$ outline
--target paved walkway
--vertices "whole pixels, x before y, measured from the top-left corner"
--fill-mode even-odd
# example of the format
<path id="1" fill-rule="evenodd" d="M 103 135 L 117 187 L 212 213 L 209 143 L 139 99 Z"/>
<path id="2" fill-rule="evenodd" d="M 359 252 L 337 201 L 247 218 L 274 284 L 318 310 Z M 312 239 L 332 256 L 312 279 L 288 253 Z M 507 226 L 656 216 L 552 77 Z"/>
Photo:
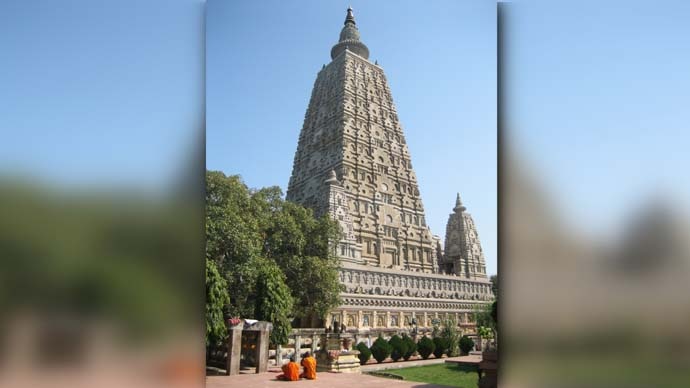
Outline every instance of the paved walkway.
<path id="1" fill-rule="evenodd" d="M 256 374 L 242 374 L 234 376 L 206 376 L 206 388 L 220 388 L 224 387 L 241 388 L 261 388 L 265 387 L 290 388 L 311 387 L 354 388 L 376 388 L 384 386 L 388 388 L 446 388 L 445 386 L 409 381 L 390 379 L 363 374 L 334 373 L 322 372 L 317 373 L 317 380 L 308 380 L 304 379 L 294 382 L 276 381 L 275 376 L 281 372 L 279 367 L 271 366 L 268 373 Z M 448 358 L 386 363 L 382 364 L 371 364 L 362 366 L 362 372 L 367 372 L 390 369 L 398 369 L 407 367 L 431 365 L 443 363 L 447 360 L 479 361 L 481 356 L 468 356 Z"/>
<path id="2" fill-rule="evenodd" d="M 317 373 L 317 380 L 307 380 L 303 379 L 293 382 L 280 381 L 274 378 L 280 372 L 276 371 L 275 373 L 252 374 L 242 374 L 234 376 L 208 376 L 206 379 L 206 388 L 213 388 L 229 387 L 236 388 L 253 388 L 266 387 L 289 388 L 311 387 L 312 388 L 320 387 L 343 388 L 378 388 L 384 386 L 388 388 L 448 388 L 439 385 L 383 378 L 362 374 L 332 373 L 323 372 Z"/>

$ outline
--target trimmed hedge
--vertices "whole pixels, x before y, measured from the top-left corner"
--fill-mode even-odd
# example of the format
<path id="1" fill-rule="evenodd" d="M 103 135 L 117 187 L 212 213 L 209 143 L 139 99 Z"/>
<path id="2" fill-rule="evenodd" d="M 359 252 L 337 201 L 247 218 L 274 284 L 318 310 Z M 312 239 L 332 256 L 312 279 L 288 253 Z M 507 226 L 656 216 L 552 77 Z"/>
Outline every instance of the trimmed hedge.
<path id="1" fill-rule="evenodd" d="M 436 358 L 441 358 L 443 354 L 447 352 L 448 348 L 448 341 L 444 338 L 440 337 L 436 337 L 432 339 L 435 347 L 434 346 L 433 354 L 434 354 Z"/>
<path id="2" fill-rule="evenodd" d="M 466 355 L 473 349 L 475 345 L 473 340 L 467 336 L 463 336 L 460 340 L 459 345 L 461 352 L 462 355 Z"/>
<path id="3" fill-rule="evenodd" d="M 407 344 L 403 341 L 401 337 L 396 334 L 392 336 L 388 342 L 391 347 L 391 357 L 393 361 L 397 361 L 402 358 L 403 358 L 407 351 Z"/>
<path id="4" fill-rule="evenodd" d="M 361 342 L 357 344 L 356 349 L 360 352 L 358 356 L 361 365 L 365 365 L 367 362 L 371 357 L 372 353 L 365 343 Z"/>
<path id="5" fill-rule="evenodd" d="M 430 337 L 423 336 L 419 341 L 417 345 L 418 351 L 421 357 L 426 360 L 434 352 L 435 346 L 434 342 Z"/>
<path id="6" fill-rule="evenodd" d="M 376 340 L 372 345 L 370 350 L 371 350 L 372 355 L 377 361 L 379 363 L 383 362 L 390 355 L 392 350 L 390 344 L 383 338 L 380 333 L 379 336 Z"/>
<path id="7" fill-rule="evenodd" d="M 410 359 L 410 358 L 417 350 L 417 343 L 409 336 L 405 333 L 404 333 L 402 337 L 402 341 L 405 343 L 406 347 L 406 351 L 403 357 L 406 361 Z"/>

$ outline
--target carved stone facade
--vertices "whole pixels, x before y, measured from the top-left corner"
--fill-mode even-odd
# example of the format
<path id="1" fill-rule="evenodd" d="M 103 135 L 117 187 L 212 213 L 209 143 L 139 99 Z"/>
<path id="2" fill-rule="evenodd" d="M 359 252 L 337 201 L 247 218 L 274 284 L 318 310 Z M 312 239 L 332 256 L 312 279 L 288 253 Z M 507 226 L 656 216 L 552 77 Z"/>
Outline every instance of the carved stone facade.
<path id="1" fill-rule="evenodd" d="M 368 50 L 353 51 L 349 49 L 359 34 L 352 33 L 356 28 L 350 11 L 339 44 L 344 40 L 350 43 L 343 50 L 333 50 L 334 60 L 318 73 L 299 139 L 292 175 L 288 186 L 287 199 L 315 209 L 315 214 L 320 215 L 329 210 L 328 203 L 330 186 L 326 182 L 334 171 L 341 187 L 342 200 L 345 204 L 339 216 L 350 217 L 357 248 L 344 242 L 348 249 L 337 249 L 342 260 L 384 267 L 434 272 L 437 266 L 435 258 L 436 248 L 426 221 L 416 177 L 412 168 L 410 156 L 383 70 L 359 54 L 368 54 Z M 361 256 L 355 257 L 353 252 L 361 252 Z"/>
<path id="2" fill-rule="evenodd" d="M 470 214 L 466 212 L 466 208 L 463 204 L 458 193 L 454 212 L 449 217 L 446 230 L 445 248 L 443 256 L 440 263 L 442 270 L 447 273 L 451 273 L 469 278 L 487 278 L 485 260 L 477 231 L 473 219 Z"/>
<path id="3" fill-rule="evenodd" d="M 489 280 L 460 278 L 461 273 L 443 274 L 439 265 L 445 265 L 440 238 L 432 234 L 427 224 L 416 176 L 413 170 L 410 155 L 383 69 L 368 60 L 369 50 L 361 41 L 351 9 L 349 10 L 338 42 L 331 51 L 332 61 L 318 73 L 300 134 L 286 199 L 314 209 L 316 217 L 328 213 L 341 224 L 343 235 L 335 250 L 342 262 L 341 281 L 347 289 L 342 295 L 344 304 L 327 318 L 327 325 L 335 319 L 349 327 L 404 327 L 415 318 L 422 327 L 432 318 L 452 317 L 462 321 L 479 304 L 486 303 L 493 298 Z"/>

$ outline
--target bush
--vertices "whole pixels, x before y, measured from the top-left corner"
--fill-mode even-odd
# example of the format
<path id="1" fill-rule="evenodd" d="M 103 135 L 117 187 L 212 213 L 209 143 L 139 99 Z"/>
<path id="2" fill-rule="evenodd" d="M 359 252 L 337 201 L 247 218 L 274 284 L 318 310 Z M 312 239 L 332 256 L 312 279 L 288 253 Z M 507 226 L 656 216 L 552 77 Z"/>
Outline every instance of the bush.
<path id="1" fill-rule="evenodd" d="M 391 353 L 391 347 L 389 343 L 384 339 L 380 334 L 370 349 L 373 356 L 377 361 L 379 363 L 383 362 Z"/>
<path id="2" fill-rule="evenodd" d="M 401 337 L 396 334 L 391 337 L 389 341 L 391 348 L 391 357 L 394 361 L 398 361 L 399 359 L 403 358 L 407 351 L 407 344 L 403 341 Z"/>
<path id="3" fill-rule="evenodd" d="M 419 341 L 417 345 L 418 351 L 422 358 L 426 360 L 434 352 L 435 346 L 434 341 L 430 338 L 423 336 Z"/>
<path id="4" fill-rule="evenodd" d="M 365 365 L 370 358 L 372 354 L 371 350 L 367 347 L 365 343 L 359 343 L 357 344 L 356 349 L 360 352 L 358 356 L 360 361 L 360 365 Z"/>
<path id="5" fill-rule="evenodd" d="M 446 353 L 448 347 L 447 340 L 444 338 L 440 337 L 436 337 L 434 338 L 433 339 L 434 347 L 433 354 L 434 354 L 436 358 L 441 358 L 444 353 Z"/>
<path id="6" fill-rule="evenodd" d="M 409 360 L 409 359 L 417 350 L 417 343 L 411 337 L 406 334 L 403 334 L 402 339 L 406 346 L 406 351 L 403 357 L 405 360 Z"/>
<path id="7" fill-rule="evenodd" d="M 460 334 L 457 327 L 456 323 L 454 319 L 445 319 L 443 326 L 439 336 L 445 340 L 445 352 L 449 357 L 458 356 L 458 347 L 460 338 Z"/>
<path id="8" fill-rule="evenodd" d="M 459 344 L 461 352 L 462 355 L 466 355 L 473 349 L 475 345 L 473 340 L 467 336 L 463 336 L 460 340 Z"/>

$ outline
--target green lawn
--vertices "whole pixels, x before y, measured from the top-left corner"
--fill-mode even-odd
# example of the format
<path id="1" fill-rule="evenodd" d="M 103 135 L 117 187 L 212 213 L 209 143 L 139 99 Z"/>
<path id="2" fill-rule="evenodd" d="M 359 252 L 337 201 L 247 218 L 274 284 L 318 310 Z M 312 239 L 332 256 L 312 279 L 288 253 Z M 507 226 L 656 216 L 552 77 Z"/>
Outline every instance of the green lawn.
<path id="1" fill-rule="evenodd" d="M 396 375 L 402 377 L 404 380 L 437 384 L 456 387 L 471 388 L 477 388 L 478 376 L 476 369 L 469 367 L 465 367 L 454 364 L 445 363 L 426 366 L 405 368 L 399 369 L 380 371 L 390 375 Z"/>

